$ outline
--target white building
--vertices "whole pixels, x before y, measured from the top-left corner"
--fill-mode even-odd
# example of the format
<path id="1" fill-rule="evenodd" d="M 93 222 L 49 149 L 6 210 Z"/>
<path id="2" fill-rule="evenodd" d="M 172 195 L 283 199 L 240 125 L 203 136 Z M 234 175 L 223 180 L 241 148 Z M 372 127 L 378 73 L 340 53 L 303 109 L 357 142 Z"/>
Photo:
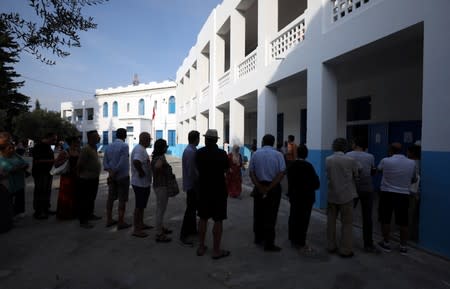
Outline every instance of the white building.
<path id="1" fill-rule="evenodd" d="M 161 83 L 152 82 L 147 84 L 139 84 L 113 88 L 103 89 L 97 89 L 95 93 L 95 98 L 74 102 L 65 102 L 61 103 L 61 116 L 75 124 L 78 129 L 83 134 L 83 142 L 86 142 L 86 131 L 97 129 L 101 137 L 101 145 L 106 146 L 115 140 L 115 133 L 118 128 L 126 128 L 128 135 L 127 140 L 131 150 L 139 141 L 139 134 L 144 131 L 151 133 L 153 139 L 165 138 L 170 146 L 175 146 L 177 141 L 176 132 L 176 113 L 175 83 L 170 81 L 165 81 Z"/>
<path id="2" fill-rule="evenodd" d="M 177 72 L 177 127 L 180 143 L 186 143 L 188 131 L 195 129 L 203 133 L 208 128 L 217 128 L 222 141 L 227 141 L 231 144 L 250 144 L 254 138 L 259 144 L 263 134 L 272 133 L 280 143 L 290 134 L 294 135 L 297 142 L 306 142 L 310 150 L 309 159 L 314 165 L 322 180 L 322 187 L 318 193 L 316 207 L 326 207 L 326 188 L 325 159 L 331 152 L 331 142 L 338 136 L 364 138 L 378 161 L 386 155 L 388 144 L 395 141 L 403 143 L 406 147 L 418 140 L 422 142 L 422 190 L 419 227 L 419 245 L 450 257 L 450 232 L 447 228 L 450 215 L 450 177 L 450 123 L 447 118 L 450 105 L 450 39 L 448 29 L 450 25 L 450 0 L 223 0 L 211 13 L 198 35 L 196 43 L 191 49 Z"/>

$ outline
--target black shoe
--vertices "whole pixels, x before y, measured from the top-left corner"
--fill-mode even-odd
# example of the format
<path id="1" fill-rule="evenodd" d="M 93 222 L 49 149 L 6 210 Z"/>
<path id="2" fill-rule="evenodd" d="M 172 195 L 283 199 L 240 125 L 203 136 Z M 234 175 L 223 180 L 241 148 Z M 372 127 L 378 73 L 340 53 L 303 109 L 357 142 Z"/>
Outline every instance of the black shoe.
<path id="1" fill-rule="evenodd" d="M 57 213 L 57 211 L 51 210 L 47 210 L 47 214 L 50 215 L 56 215 Z"/>
<path id="2" fill-rule="evenodd" d="M 180 237 L 180 242 L 185 246 L 193 247 L 194 244 L 193 241 L 189 240 L 185 237 Z"/>
<path id="3" fill-rule="evenodd" d="M 254 244 L 261 246 L 264 245 L 264 240 L 259 239 L 255 239 L 254 242 Z"/>
<path id="4" fill-rule="evenodd" d="M 39 213 L 36 213 L 36 211 L 33 215 L 34 218 L 39 220 L 48 219 L 48 214 L 43 212 Z"/>
<path id="5" fill-rule="evenodd" d="M 354 254 L 355 253 L 351 252 L 347 254 L 341 254 L 340 252 L 339 256 L 343 258 L 350 258 L 354 256 Z"/>
<path id="6" fill-rule="evenodd" d="M 89 218 L 90 221 L 94 221 L 102 219 L 103 218 L 94 214 L 92 214 Z"/>
<path id="7" fill-rule="evenodd" d="M 266 246 L 264 247 L 264 251 L 273 252 L 279 252 L 283 249 L 282 248 L 275 245 L 269 245 L 271 246 Z"/>
<path id="8" fill-rule="evenodd" d="M 90 223 L 80 223 L 80 226 L 81 228 L 90 229 L 94 227 L 94 225 Z"/>

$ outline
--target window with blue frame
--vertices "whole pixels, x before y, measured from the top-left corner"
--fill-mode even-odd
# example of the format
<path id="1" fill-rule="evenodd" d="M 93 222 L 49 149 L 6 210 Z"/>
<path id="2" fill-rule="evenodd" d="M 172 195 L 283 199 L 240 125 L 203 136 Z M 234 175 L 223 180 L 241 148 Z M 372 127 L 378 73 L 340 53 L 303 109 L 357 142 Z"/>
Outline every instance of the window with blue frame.
<path id="1" fill-rule="evenodd" d="M 103 145 L 108 145 L 109 142 L 108 141 L 109 134 L 108 131 L 103 131 L 103 138 L 102 136 L 103 140 Z"/>
<path id="2" fill-rule="evenodd" d="M 168 130 L 168 145 L 171 146 L 175 146 L 176 142 L 176 134 L 175 130 Z"/>
<path id="3" fill-rule="evenodd" d="M 113 117 L 117 117 L 118 115 L 118 105 L 117 101 L 115 101 L 113 102 L 112 115 Z"/>
<path id="4" fill-rule="evenodd" d="M 132 126 L 128 126 L 126 127 L 127 133 L 133 133 L 134 131 L 134 127 Z"/>
<path id="5" fill-rule="evenodd" d="M 112 142 L 114 142 L 117 138 L 117 134 L 116 136 L 117 131 L 115 130 L 116 131 L 112 131 Z"/>
<path id="6" fill-rule="evenodd" d="M 174 96 L 170 96 L 169 101 L 169 114 L 173 114 L 175 113 L 175 109 L 176 105 L 175 102 L 175 98 Z"/>
<path id="7" fill-rule="evenodd" d="M 144 99 L 140 99 L 139 101 L 139 105 L 138 114 L 140 115 L 144 115 L 145 111 L 145 104 Z"/>
<path id="8" fill-rule="evenodd" d="M 108 117 L 108 103 L 106 102 L 104 102 L 103 107 L 103 117 L 106 118 Z"/>
<path id="9" fill-rule="evenodd" d="M 156 130 L 156 141 L 158 139 L 162 139 L 163 137 L 163 131 L 161 130 Z"/>

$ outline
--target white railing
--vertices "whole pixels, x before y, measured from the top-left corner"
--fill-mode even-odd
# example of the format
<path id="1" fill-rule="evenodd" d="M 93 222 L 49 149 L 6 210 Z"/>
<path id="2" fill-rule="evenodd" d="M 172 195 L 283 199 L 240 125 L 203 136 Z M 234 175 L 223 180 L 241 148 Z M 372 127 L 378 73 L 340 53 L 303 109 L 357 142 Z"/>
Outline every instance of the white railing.
<path id="1" fill-rule="evenodd" d="M 256 69 L 257 52 L 255 49 L 254 51 L 247 55 L 245 59 L 238 65 L 238 77 L 239 79 L 243 77 Z"/>
<path id="2" fill-rule="evenodd" d="M 219 88 L 221 88 L 228 84 L 229 84 L 230 80 L 230 70 L 229 70 L 223 74 L 218 80 L 218 84 Z"/>
<path id="3" fill-rule="evenodd" d="M 271 48 L 271 55 L 272 59 L 276 59 L 283 56 L 300 42 L 304 41 L 305 37 L 306 26 L 305 21 L 305 14 L 303 14 L 300 16 L 289 25 L 284 28 L 280 31 L 274 40 L 270 42 Z"/>
<path id="4" fill-rule="evenodd" d="M 201 98 L 203 98 L 203 99 L 208 97 L 209 93 L 209 84 L 207 84 L 201 91 Z"/>
<path id="5" fill-rule="evenodd" d="M 353 12 L 359 9 L 370 2 L 372 2 L 375 0 L 333 0 L 331 1 L 332 17 L 332 22 L 335 22 Z"/>

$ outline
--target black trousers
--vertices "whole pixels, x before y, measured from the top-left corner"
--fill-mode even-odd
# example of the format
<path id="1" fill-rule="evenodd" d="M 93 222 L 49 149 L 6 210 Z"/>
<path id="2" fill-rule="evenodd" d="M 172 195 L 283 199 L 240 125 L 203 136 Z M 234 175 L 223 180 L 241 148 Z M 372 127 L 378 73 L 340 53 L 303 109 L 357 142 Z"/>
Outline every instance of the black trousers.
<path id="1" fill-rule="evenodd" d="M 8 189 L 4 186 L 0 184 L 0 233 L 3 233 L 9 231 L 13 226 L 13 209 L 12 194 L 9 193 Z"/>
<path id="2" fill-rule="evenodd" d="M 78 178 L 76 184 L 76 202 L 78 211 L 78 215 L 80 224 L 87 223 L 89 219 L 89 217 L 93 214 L 95 205 L 95 201 L 97 194 L 99 182 L 99 178 L 92 179 Z"/>
<path id="3" fill-rule="evenodd" d="M 190 235 L 197 234 L 197 221 L 196 217 L 197 205 L 198 192 L 193 189 L 186 191 L 186 208 L 184 216 L 180 234 L 180 238 L 184 238 Z"/>
<path id="4" fill-rule="evenodd" d="M 14 209 L 14 214 L 17 215 L 25 212 L 25 189 L 20 189 L 14 193 L 13 199 Z"/>
<path id="5" fill-rule="evenodd" d="M 255 243 L 264 242 L 265 246 L 268 247 L 274 245 L 275 235 L 275 229 L 278 212 L 279 207 L 281 198 L 281 185 L 279 184 L 269 192 L 264 198 L 260 193 L 256 193 L 254 197 L 254 218 L 253 227 L 255 238 Z"/>
<path id="6" fill-rule="evenodd" d="M 364 247 L 369 247 L 373 246 L 373 237 L 372 239 L 373 229 L 372 213 L 373 205 L 373 192 L 361 191 L 357 191 L 361 206 L 363 225 L 363 233 Z"/>
<path id="7" fill-rule="evenodd" d="M 39 174 L 33 175 L 34 181 L 34 191 L 33 206 L 36 214 L 47 213 L 50 207 L 50 201 L 52 184 L 53 176 L 48 173 Z"/>
<path id="8" fill-rule="evenodd" d="M 305 246 L 306 242 L 306 237 L 309 225 L 312 208 L 314 201 L 314 197 L 299 198 L 301 199 L 290 200 L 290 213 L 288 223 L 288 236 L 293 245 L 297 245 L 301 247 Z"/>

